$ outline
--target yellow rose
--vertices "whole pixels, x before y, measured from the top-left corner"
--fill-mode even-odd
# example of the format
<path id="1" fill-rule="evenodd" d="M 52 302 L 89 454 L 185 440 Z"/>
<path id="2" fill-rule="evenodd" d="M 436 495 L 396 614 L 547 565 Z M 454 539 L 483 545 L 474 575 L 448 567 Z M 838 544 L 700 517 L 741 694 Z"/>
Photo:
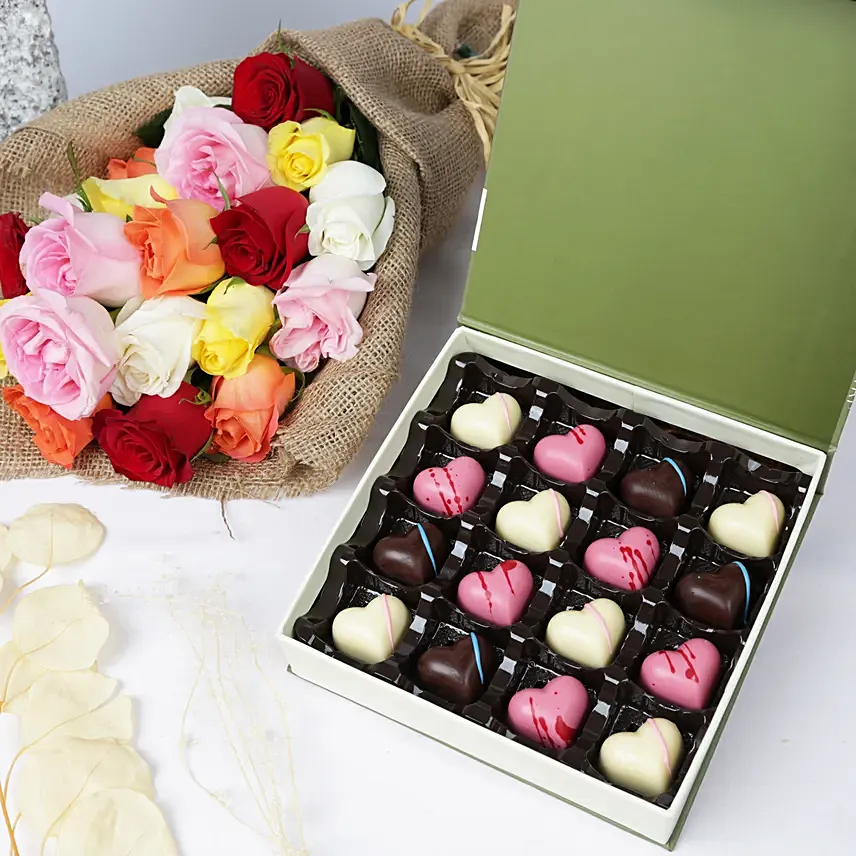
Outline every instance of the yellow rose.
<path id="1" fill-rule="evenodd" d="M 271 170 L 273 181 L 277 184 L 301 192 L 318 184 L 325 176 L 329 165 L 352 158 L 355 142 L 355 131 L 341 126 L 332 119 L 318 117 L 307 120 L 301 124 L 291 121 L 276 126 L 270 131 L 267 163 Z"/>
<path id="2" fill-rule="evenodd" d="M 0 346 L 0 380 L 5 379 L 9 374 L 8 367 L 3 353 L 2 346 Z M 0 299 L 0 308 L 8 302 L 8 300 Z"/>
<path id="3" fill-rule="evenodd" d="M 152 190 L 163 199 L 172 200 L 177 198 L 177 191 L 159 175 L 153 173 L 132 178 L 109 180 L 88 177 L 82 184 L 95 212 L 108 213 L 125 219 L 133 214 L 134 206 L 149 208 L 164 208 L 164 204 L 155 200 L 151 193 Z"/>
<path id="4" fill-rule="evenodd" d="M 258 346 L 264 341 L 275 319 L 272 302 L 275 294 L 264 286 L 252 286 L 236 276 L 222 282 L 212 291 L 207 303 L 206 318 L 193 347 L 192 355 L 203 371 L 213 376 L 221 376 L 231 379 L 245 374 Z"/>

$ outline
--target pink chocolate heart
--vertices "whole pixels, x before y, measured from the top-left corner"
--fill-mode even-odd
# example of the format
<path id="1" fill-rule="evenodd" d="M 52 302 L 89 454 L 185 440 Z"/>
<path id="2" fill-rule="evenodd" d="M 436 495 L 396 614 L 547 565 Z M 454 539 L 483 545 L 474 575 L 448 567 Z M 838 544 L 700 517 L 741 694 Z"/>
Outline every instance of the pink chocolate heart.
<path id="1" fill-rule="evenodd" d="M 656 535 L 644 527 L 635 527 L 626 531 L 617 539 L 606 538 L 595 541 L 587 548 L 584 558 L 584 567 L 587 572 L 597 579 L 621 589 L 634 591 L 645 587 L 653 574 L 660 556 L 660 548 Z"/>
<path id="2" fill-rule="evenodd" d="M 417 504 L 431 512 L 444 517 L 454 517 L 467 511 L 476 504 L 485 486 L 486 476 L 482 467 L 475 459 L 468 457 L 460 457 L 450 462 L 446 467 L 435 467 L 427 469 L 417 475 L 414 484 L 414 498 Z"/>
<path id="3" fill-rule="evenodd" d="M 508 708 L 508 720 L 512 730 L 519 735 L 527 737 L 550 749 L 565 749 L 573 742 L 587 712 L 589 701 L 587 691 L 580 681 L 573 677 L 563 676 L 552 679 L 542 689 L 527 689 L 519 691 L 511 698 Z"/>
<path id="4" fill-rule="evenodd" d="M 688 709 L 700 710 L 706 707 L 720 674 L 721 662 L 719 651 L 710 641 L 696 638 L 684 643 L 676 650 L 654 652 L 643 661 L 640 674 L 640 680 L 643 687 L 661 699 Z"/>
<path id="5" fill-rule="evenodd" d="M 499 626 L 510 626 L 520 619 L 524 612 L 531 596 L 534 584 L 532 573 L 524 563 L 512 560 L 504 562 L 488 572 L 476 572 L 468 574 L 460 583 L 458 589 L 458 604 L 465 611 L 492 624 Z"/>
<path id="6" fill-rule="evenodd" d="M 606 454 L 606 443 L 603 435 L 596 427 L 589 425 L 573 427 L 567 435 L 551 435 L 543 438 L 535 447 L 533 458 L 535 467 L 550 477 L 569 483 L 581 483 L 593 477 L 598 470 Z"/>

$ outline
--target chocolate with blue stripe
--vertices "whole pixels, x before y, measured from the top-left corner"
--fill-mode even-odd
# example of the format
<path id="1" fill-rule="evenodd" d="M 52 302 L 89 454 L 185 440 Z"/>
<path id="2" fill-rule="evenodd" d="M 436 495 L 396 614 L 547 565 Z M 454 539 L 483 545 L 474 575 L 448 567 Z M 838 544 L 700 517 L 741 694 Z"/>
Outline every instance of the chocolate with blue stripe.
<path id="1" fill-rule="evenodd" d="M 483 636 L 471 633 L 451 645 L 428 648 L 419 659 L 417 666 L 418 681 L 422 688 L 433 692 L 449 701 L 462 704 L 472 703 L 480 697 L 489 683 L 495 668 L 495 655 L 493 646 Z"/>
<path id="2" fill-rule="evenodd" d="M 631 471 L 623 479 L 620 486 L 620 496 L 626 504 L 635 510 L 647 515 L 660 518 L 677 516 L 685 509 L 692 487 L 692 474 L 688 468 L 681 460 L 671 457 L 665 457 L 662 462 L 650 467 Z"/>
<path id="3" fill-rule="evenodd" d="M 438 527 L 430 523 L 418 523 L 405 535 L 391 535 L 381 539 L 373 550 L 373 562 L 377 570 L 385 576 L 408 586 L 419 586 L 431 581 L 439 574 L 447 555 L 447 543 L 445 537 Z"/>
<path id="4" fill-rule="evenodd" d="M 711 628 L 729 630 L 745 626 L 748 622 L 751 593 L 751 575 L 743 562 L 734 562 L 723 566 L 710 573 L 688 573 L 679 580 L 675 590 L 675 599 L 679 608 L 688 617 Z"/>

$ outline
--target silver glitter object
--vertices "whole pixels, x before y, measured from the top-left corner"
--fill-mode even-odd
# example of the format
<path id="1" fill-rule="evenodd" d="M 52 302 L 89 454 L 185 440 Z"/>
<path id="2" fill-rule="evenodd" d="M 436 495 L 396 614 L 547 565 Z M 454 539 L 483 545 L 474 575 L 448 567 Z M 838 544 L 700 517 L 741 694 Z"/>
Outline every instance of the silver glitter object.
<path id="1" fill-rule="evenodd" d="M 65 81 L 61 73 L 46 0 L 0 0 L 0 141 L 17 128 L 45 112 L 67 97 Z"/>

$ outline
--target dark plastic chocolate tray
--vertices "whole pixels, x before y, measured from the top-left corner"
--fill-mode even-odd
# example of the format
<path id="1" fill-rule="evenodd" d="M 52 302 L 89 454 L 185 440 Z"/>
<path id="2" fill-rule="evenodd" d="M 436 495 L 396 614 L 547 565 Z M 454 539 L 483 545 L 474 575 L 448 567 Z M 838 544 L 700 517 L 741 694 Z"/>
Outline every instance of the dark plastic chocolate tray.
<path id="1" fill-rule="evenodd" d="M 529 376 L 474 354 L 462 354 L 451 360 L 445 381 L 429 407 L 414 417 L 405 447 L 389 474 L 375 481 L 367 511 L 351 541 L 334 552 L 328 577 L 309 613 L 295 622 L 295 638 L 326 654 L 595 778 L 607 781 L 596 766 L 600 745 L 612 733 L 637 729 L 651 715 L 670 719 L 682 730 L 686 753 L 670 790 L 651 802 L 664 808 L 670 806 L 693 759 L 770 588 L 810 483 L 810 477 L 789 467 L 758 459 L 740 449 L 664 424 L 542 378 Z M 505 716 L 510 697 L 520 689 L 539 687 L 558 675 L 576 676 L 590 692 L 590 711 L 573 745 L 564 751 L 551 750 L 509 731 Z M 723 669 L 708 710 L 692 712 L 658 700 L 636 683 L 643 658 L 654 651 L 674 647 L 693 637 L 709 639 L 720 651 Z M 600 597 L 614 599 L 625 611 L 626 635 L 612 664 L 604 669 L 586 669 L 552 652 L 543 641 L 548 621 L 558 612 Z M 709 570 L 735 560 L 744 561 L 752 582 L 748 625 L 735 631 L 715 630 L 683 617 L 672 601 L 674 585 L 683 573 Z M 473 630 L 494 645 L 497 667 L 478 702 L 458 706 L 419 687 L 415 661 L 429 646 L 448 644 Z M 410 609 L 414 620 L 392 658 L 375 666 L 364 665 L 335 650 L 331 633 L 332 620 L 341 609 L 364 605 L 380 593 L 398 596 Z M 786 520 L 776 555 L 768 559 L 749 559 L 714 543 L 704 528 L 713 509 L 726 502 L 740 502 L 761 489 L 775 493 L 786 507 Z M 497 628 L 463 612 L 455 603 L 458 582 L 470 571 L 490 569 L 504 559 L 524 560 L 536 578 L 533 596 L 522 619 L 510 628 Z M 653 530 L 661 542 L 661 560 L 647 587 L 631 593 L 593 580 L 582 568 L 583 551 L 596 538 L 612 537 L 637 524 Z M 573 522 L 558 550 L 531 555 L 499 539 L 492 530 L 498 509 L 511 500 L 526 499 L 549 487 L 563 493 L 572 508 Z M 409 531 L 417 522 L 437 524 L 447 538 L 449 554 L 436 579 L 420 587 L 406 587 L 377 573 L 370 564 L 373 546 L 385 535 Z M 420 508 L 411 499 L 414 476 L 425 467 L 443 465 L 461 454 L 477 458 L 487 472 L 488 484 L 476 507 L 459 517 L 446 520 Z M 616 495 L 624 474 L 668 457 L 682 460 L 694 476 L 683 515 L 658 520 L 630 510 Z M 587 483 L 571 486 L 544 476 L 531 463 L 535 444 L 546 435 L 567 433 L 572 426 L 586 423 L 596 425 L 606 437 L 608 452 L 599 473 Z M 452 412 L 463 404 L 483 400 L 496 392 L 507 392 L 519 401 L 525 418 L 512 444 L 490 451 L 478 451 L 452 438 L 448 431 Z"/>

